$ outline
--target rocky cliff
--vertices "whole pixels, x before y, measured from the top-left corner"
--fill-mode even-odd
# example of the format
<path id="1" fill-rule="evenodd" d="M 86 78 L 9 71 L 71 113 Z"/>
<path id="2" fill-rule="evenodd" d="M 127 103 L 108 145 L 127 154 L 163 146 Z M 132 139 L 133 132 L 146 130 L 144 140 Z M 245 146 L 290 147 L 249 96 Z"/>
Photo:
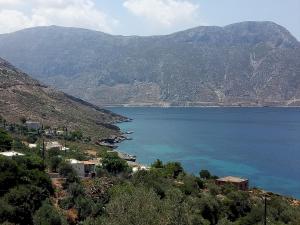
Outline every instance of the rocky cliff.
<path id="1" fill-rule="evenodd" d="M 116 121 L 124 119 L 124 118 L 109 111 L 100 108 L 91 104 L 48 87 L 31 78 L 26 74 L 17 69 L 13 66 L 0 58 L 0 115 L 10 122 L 20 123 L 20 118 L 25 118 L 28 120 L 33 120 L 52 127 L 62 127 L 67 126 L 71 130 L 81 130 L 87 135 L 94 137 L 106 137 L 112 134 L 117 134 L 120 129 L 110 124 Z"/>

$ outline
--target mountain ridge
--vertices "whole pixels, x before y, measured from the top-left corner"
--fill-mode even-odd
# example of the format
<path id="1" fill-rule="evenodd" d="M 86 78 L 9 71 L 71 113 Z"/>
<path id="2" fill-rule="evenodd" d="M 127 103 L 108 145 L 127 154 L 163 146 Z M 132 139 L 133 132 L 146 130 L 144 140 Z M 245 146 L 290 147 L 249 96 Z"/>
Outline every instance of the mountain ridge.
<path id="1" fill-rule="evenodd" d="M 143 105 L 184 106 L 230 106 L 241 105 L 250 106 L 277 105 L 282 106 L 299 104 L 300 94 L 297 90 L 300 83 L 300 45 L 297 39 L 285 28 L 272 22 L 257 22 L 249 21 L 221 27 L 198 27 L 167 35 L 151 36 L 116 36 L 96 31 L 78 28 L 65 28 L 56 26 L 32 28 L 10 34 L 0 35 L 0 55 L 12 62 L 38 79 L 70 94 L 98 105 Z"/>

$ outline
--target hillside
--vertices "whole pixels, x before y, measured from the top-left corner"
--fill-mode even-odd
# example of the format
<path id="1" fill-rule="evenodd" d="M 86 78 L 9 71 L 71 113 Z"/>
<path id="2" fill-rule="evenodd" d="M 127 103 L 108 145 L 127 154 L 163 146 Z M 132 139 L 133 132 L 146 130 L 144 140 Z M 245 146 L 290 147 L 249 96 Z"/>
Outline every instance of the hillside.
<path id="1" fill-rule="evenodd" d="M 70 94 L 99 105 L 241 105 L 300 105 L 300 44 L 286 29 L 272 22 L 244 22 L 222 27 L 200 27 L 168 35 L 144 37 L 132 36 L 114 36 L 99 32 L 82 29 L 58 27 L 40 27 L 28 29 L 9 34 L 0 35 L 0 55 L 13 63 L 20 68 L 47 84 L 52 85 Z"/>
<path id="2" fill-rule="evenodd" d="M 20 119 L 25 117 L 27 119 L 38 121 L 44 124 L 53 127 L 62 127 L 66 126 L 71 130 L 81 130 L 86 134 L 90 135 L 93 137 L 100 137 L 107 136 L 111 134 L 115 134 L 119 132 L 118 127 L 109 124 L 111 123 L 125 118 L 120 116 L 73 97 L 48 87 L 31 78 L 26 74 L 20 71 L 7 62 L 0 58 L 0 115 L 8 121 L 13 122 L 20 123 Z"/>

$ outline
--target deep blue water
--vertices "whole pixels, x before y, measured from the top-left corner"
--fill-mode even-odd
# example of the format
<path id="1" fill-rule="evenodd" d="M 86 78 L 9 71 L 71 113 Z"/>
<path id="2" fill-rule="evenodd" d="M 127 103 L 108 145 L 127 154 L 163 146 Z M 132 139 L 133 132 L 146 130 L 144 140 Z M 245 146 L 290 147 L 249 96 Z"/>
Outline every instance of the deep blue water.
<path id="1" fill-rule="evenodd" d="M 157 158 L 167 161 L 180 161 L 188 172 L 198 173 L 202 169 L 208 169 L 214 174 L 220 176 L 230 175 L 246 177 L 250 179 L 250 185 L 262 188 L 271 191 L 300 198 L 300 109 L 296 108 L 109 108 L 113 111 L 133 119 L 133 122 L 118 124 L 123 131 L 131 130 L 135 132 L 130 135 L 134 140 L 122 142 L 119 149 L 137 156 L 140 163 L 150 164 Z"/>

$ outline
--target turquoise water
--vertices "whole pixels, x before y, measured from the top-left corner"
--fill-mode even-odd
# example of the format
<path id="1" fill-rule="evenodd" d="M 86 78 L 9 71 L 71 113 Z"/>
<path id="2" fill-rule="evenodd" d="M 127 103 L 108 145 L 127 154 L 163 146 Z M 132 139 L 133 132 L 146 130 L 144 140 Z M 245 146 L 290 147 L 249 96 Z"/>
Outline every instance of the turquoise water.
<path id="1" fill-rule="evenodd" d="M 202 169 L 207 169 L 219 176 L 233 175 L 250 178 L 250 185 L 262 188 L 271 191 L 300 198 L 300 109 L 296 108 L 109 108 L 113 111 L 133 119 L 133 122 L 119 124 L 122 130 L 133 130 L 132 140 L 121 143 L 119 149 L 137 156 L 140 163 L 150 164 L 158 158 L 164 161 L 180 161 L 188 172 L 198 173 Z"/>

